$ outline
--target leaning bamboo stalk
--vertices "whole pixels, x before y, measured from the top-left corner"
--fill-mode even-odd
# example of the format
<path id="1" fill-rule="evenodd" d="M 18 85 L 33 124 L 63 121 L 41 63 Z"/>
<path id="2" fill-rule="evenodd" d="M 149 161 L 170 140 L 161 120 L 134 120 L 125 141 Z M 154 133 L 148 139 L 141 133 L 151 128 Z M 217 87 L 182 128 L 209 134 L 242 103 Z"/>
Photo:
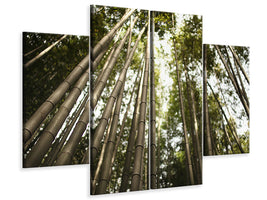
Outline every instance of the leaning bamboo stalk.
<path id="1" fill-rule="evenodd" d="M 94 179 L 92 182 L 91 191 L 92 189 L 92 194 L 95 194 L 96 190 L 96 183 L 99 179 L 101 166 L 102 166 L 104 156 L 105 154 L 105 157 L 107 160 L 105 151 L 106 147 L 107 149 L 110 147 L 107 147 L 109 136 L 110 135 L 114 134 L 114 124 L 116 124 L 118 123 L 118 119 L 116 123 L 116 120 L 117 114 L 115 114 L 115 112 L 118 113 L 119 105 L 121 102 L 124 89 L 124 86 L 123 86 L 120 92 L 119 98 L 117 99 L 116 104 L 116 105 L 113 110 L 109 124 L 108 130 L 106 136 L 105 135 L 105 140 L 103 145 L 98 163 L 94 178 Z M 131 37 L 131 33 L 129 38 L 128 45 L 126 60 L 127 61 L 129 55 L 130 49 Z M 98 77 L 96 81 L 96 86 L 98 83 L 98 81 L 97 81 L 100 76 L 100 79 L 102 74 L 105 69 L 105 67 L 104 65 L 102 72 Z M 111 169 L 111 167 L 110 168 L 108 178 L 105 179 L 109 180 L 110 179 Z M 114 46 L 110 53 L 111 57 L 112 55 L 114 50 Z M 116 149 L 116 145 L 114 150 L 113 155 L 114 156 Z M 110 60 L 110 56 L 107 58 L 107 62 L 109 62 L 108 60 Z M 111 166 L 113 165 L 114 158 L 112 162 L 111 160 Z M 129 109 L 129 104 L 128 107 L 127 109 Z M 104 166 L 105 164 L 105 163 L 103 164 Z M 104 170 L 106 169 L 101 169 Z M 102 181 L 101 179 L 100 182 Z"/>
<path id="2" fill-rule="evenodd" d="M 97 68 L 104 55 L 105 55 L 109 47 L 110 46 L 106 46 L 105 49 L 103 49 L 91 64 L 91 72 L 94 72 Z M 117 46 L 118 38 L 119 40 L 120 33 L 122 29 L 123 28 L 121 28 L 114 40 L 113 46 L 110 51 L 111 53 L 112 49 L 113 49 Z"/>
<path id="3" fill-rule="evenodd" d="M 237 64 L 236 59 L 234 59 L 234 65 L 236 66 L 237 74 L 239 81 L 239 83 L 238 82 L 236 75 L 235 77 L 235 72 L 233 68 L 232 64 L 230 60 L 230 56 L 229 55 L 226 46 L 225 49 L 229 65 L 230 68 L 232 72 L 234 80 L 235 80 L 236 84 L 239 88 L 240 95 L 244 100 L 248 108 L 249 108 L 249 105 L 246 93 L 244 87 L 243 82 L 241 78 Z M 239 85 L 239 84 L 240 82 L 241 87 L 241 89 Z"/>
<path id="4" fill-rule="evenodd" d="M 39 126 L 36 130 L 32 135 L 28 141 L 24 144 L 23 149 L 24 147 L 24 152 L 27 152 L 35 143 L 38 139 L 41 133 L 41 131 L 39 131 L 47 125 L 45 124 L 47 124 L 53 119 L 51 118 L 46 118 L 43 123 L 39 125 Z"/>
<path id="5" fill-rule="evenodd" d="M 104 65 L 102 70 L 97 77 L 97 78 L 94 82 L 94 88 L 98 85 L 100 80 L 102 80 L 103 75 L 104 75 L 106 70 L 109 65 L 111 59 L 114 55 L 116 45 L 114 45 L 109 54 Z"/>
<path id="6" fill-rule="evenodd" d="M 124 84 L 121 89 L 120 93 L 116 102 L 115 110 L 113 116 L 110 134 L 109 134 L 108 138 L 108 142 L 106 147 L 107 149 L 104 156 L 105 158 L 102 165 L 100 180 L 97 190 L 97 194 L 101 194 L 105 193 L 106 189 L 107 186 L 110 179 L 111 173 L 112 168 L 119 142 L 120 142 L 120 137 L 122 133 L 122 131 L 121 130 L 116 140 L 117 125 L 118 127 L 120 111 L 123 96 L 124 88 Z M 130 103 L 127 105 L 126 117 L 128 112 Z M 129 54 L 130 50 L 130 46 L 128 46 L 128 51 L 127 55 Z M 137 80 L 139 73 L 139 71 L 136 79 Z M 124 117 L 124 124 L 126 118 Z M 131 102 L 132 94 L 131 96 L 130 100 Z M 128 57 L 128 55 L 127 57 L 126 55 L 126 60 Z"/>
<path id="7" fill-rule="evenodd" d="M 223 126 L 223 130 L 227 139 L 227 140 L 230 145 L 232 153 L 234 153 L 233 145 L 230 139 L 229 135 L 223 122 L 222 121 Z M 223 119 L 223 118 L 222 117 L 222 119 Z"/>
<path id="8" fill-rule="evenodd" d="M 123 46 L 127 38 L 130 33 L 130 31 L 136 22 L 138 18 L 138 16 L 137 16 L 134 21 L 132 25 L 128 29 L 120 43 L 116 49 L 114 53 L 108 61 L 108 65 L 105 70 L 102 76 L 101 80 L 99 80 L 97 85 L 94 86 L 92 98 L 91 108 L 94 109 L 106 85 L 108 79 L 111 73 L 113 68 L 115 65 L 120 53 Z"/>
<path id="9" fill-rule="evenodd" d="M 111 118 L 109 122 L 108 129 L 107 129 L 104 141 L 99 158 L 97 165 L 97 167 L 95 171 L 93 180 L 91 182 L 91 194 L 95 194 L 96 190 L 96 185 L 99 180 L 100 173 L 101 167 L 103 162 L 106 149 L 111 128 L 112 123 L 115 110 L 115 108 L 114 106 L 112 113 Z M 92 167 L 91 174 L 93 174 L 93 169 Z"/>
<path id="10" fill-rule="evenodd" d="M 223 57 L 221 52 L 218 46 L 216 44 L 215 47 L 219 55 L 219 56 L 225 67 L 229 77 L 233 85 L 240 100 L 243 106 L 248 117 L 249 119 L 249 112 L 250 114 L 248 106 L 245 101 L 241 93 L 240 87 L 239 86 L 236 82 L 234 77 L 229 68 L 226 62 Z"/>
<path id="11" fill-rule="evenodd" d="M 66 141 L 66 140 L 69 136 L 70 132 L 75 124 L 75 123 L 80 115 L 83 109 L 86 104 L 86 103 L 89 98 L 89 92 L 82 101 L 80 106 L 79 107 L 77 111 L 74 115 L 74 117 L 69 126 L 67 126 L 66 131 L 65 130 L 64 135 L 60 141 L 59 144 L 56 149 L 54 154 L 53 155 L 51 159 L 48 163 L 49 165 L 53 165 L 53 164 L 57 157 L 64 144 Z"/>
<path id="12" fill-rule="evenodd" d="M 60 101 L 63 96 L 70 87 L 81 75 L 85 69 L 88 69 L 89 61 L 89 55 L 87 55 L 73 70 L 68 76 L 50 96 L 37 110 L 25 124 L 24 126 L 23 133 L 23 140 L 25 144 L 31 137 L 34 132 L 46 117 L 52 110 L 56 104 Z"/>
<path id="13" fill-rule="evenodd" d="M 131 94 L 129 102 L 127 103 L 127 107 L 123 117 L 122 122 L 120 128 L 120 130 L 117 137 L 115 147 L 113 153 L 111 163 L 111 165 L 112 167 L 115 160 L 118 148 L 121 141 L 121 137 L 124 130 L 125 125 L 128 114 L 128 113 L 130 109 L 131 104 L 135 89 L 139 76 L 139 74 L 141 70 L 141 68 L 139 68 L 138 73 L 134 82 L 133 88 Z M 126 57 L 128 58 L 130 50 L 131 37 L 130 36 L 128 46 L 127 55 Z M 108 178 L 109 181 L 112 173 L 112 168 L 110 167 Z"/>
<path id="14" fill-rule="evenodd" d="M 108 50 L 108 46 L 106 47 L 105 48 L 97 57 L 94 61 L 91 61 L 91 72 L 97 71 L 96 70 L 97 68 L 104 55 L 105 55 L 107 50 Z M 115 45 L 114 43 L 113 47 L 113 49 Z"/>
<path id="15" fill-rule="evenodd" d="M 233 55 L 241 70 L 244 76 L 248 83 L 249 85 L 250 83 L 250 82 L 249 78 L 241 64 L 241 63 L 237 55 L 231 46 L 228 46 L 231 51 Z"/>
<path id="16" fill-rule="evenodd" d="M 125 159 L 122 176 L 122 180 L 120 190 L 120 192 L 124 192 L 127 190 L 129 177 L 130 177 L 130 163 L 134 146 L 135 139 L 136 135 L 136 131 L 137 129 L 139 116 L 140 110 L 140 103 L 141 99 L 142 87 L 141 87 L 143 79 L 145 67 L 143 67 L 141 76 L 139 80 L 138 85 L 136 92 L 135 106 L 134 109 L 133 114 L 130 131 L 128 139 L 128 143 L 126 153 Z"/>
<path id="17" fill-rule="evenodd" d="M 98 152 L 98 149 L 100 145 L 100 141 L 102 140 L 104 132 L 106 128 L 108 120 L 110 117 L 111 112 L 111 108 L 112 108 L 123 84 L 129 66 L 133 57 L 135 51 L 143 33 L 144 32 L 147 25 L 145 25 L 145 26 L 141 31 L 131 52 L 127 61 L 121 72 L 114 88 L 111 94 L 103 113 L 100 121 L 98 125 L 95 133 L 92 139 L 91 150 L 92 164 L 94 164 L 96 160 L 96 156 Z"/>
<path id="18" fill-rule="evenodd" d="M 148 29 L 147 46 L 146 44 L 145 70 L 143 80 L 142 92 L 140 106 L 140 113 L 138 125 L 138 134 L 136 140 L 135 152 L 134 163 L 132 178 L 131 187 L 131 191 L 134 191 L 139 190 L 140 181 L 141 175 L 142 177 L 141 170 L 142 162 L 144 147 L 144 142 L 146 115 L 147 94 L 148 87 L 149 69 L 149 41 L 149 31 Z"/>
<path id="19" fill-rule="evenodd" d="M 207 82 L 207 83 L 211 90 L 213 94 L 213 95 L 215 98 L 218 104 L 221 111 L 222 111 L 223 115 L 229 126 L 231 132 L 234 137 L 235 140 L 242 154 L 243 152 L 244 154 L 244 151 L 240 143 L 236 133 L 234 131 L 232 127 L 231 128 L 231 124 L 228 119 L 223 109 L 219 100 L 216 96 L 210 84 Z"/>
<path id="20" fill-rule="evenodd" d="M 30 51 L 24 54 L 23 56 L 26 57 L 33 53 L 39 49 L 43 47 L 43 44 Z"/>
<path id="21" fill-rule="evenodd" d="M 74 130 L 73 130 L 71 135 L 66 144 L 63 148 L 58 157 L 55 164 L 57 166 L 62 165 L 66 165 L 71 164 L 72 159 L 78 144 L 79 144 L 80 141 L 83 134 L 84 133 L 89 122 L 89 111 L 90 101 L 88 100 L 84 109 L 83 112 L 79 118 L 79 119 L 75 126 Z"/>
<path id="22" fill-rule="evenodd" d="M 135 10 L 136 9 L 131 9 L 130 11 L 125 13 L 125 14 L 117 24 L 111 29 L 109 33 L 102 38 L 95 46 L 92 51 L 91 55 L 91 59 L 94 60 L 103 49 L 105 49 L 105 47 L 109 45 L 112 40 L 113 36 L 116 32 L 123 24 L 128 18 L 128 17 L 132 15 Z"/>
<path id="23" fill-rule="evenodd" d="M 63 35 L 61 38 L 54 43 L 48 47 L 35 57 L 29 61 L 25 64 L 24 65 L 25 69 L 26 68 L 30 66 L 43 56 L 47 53 L 61 41 L 65 38 L 67 37 L 67 35 Z"/>
<path id="24" fill-rule="evenodd" d="M 124 78 L 124 82 L 116 102 L 116 104 L 113 117 L 111 124 L 111 128 L 106 147 L 106 150 L 104 156 L 105 160 L 104 158 L 101 169 L 100 179 L 96 192 L 96 194 L 103 194 L 107 191 L 106 190 L 109 180 L 109 173 L 111 169 L 112 165 L 111 166 L 113 152 L 114 152 L 116 140 L 116 133 L 119 120 L 120 111 L 122 100 L 124 90 L 125 80 Z"/>
<path id="25" fill-rule="evenodd" d="M 126 111 L 125 111 L 124 115 L 120 129 L 119 133 L 117 137 L 116 143 L 113 153 L 111 164 L 112 167 L 115 160 L 118 148 L 120 144 L 121 140 L 122 133 L 123 133 L 126 121 L 132 100 L 135 88 L 137 81 L 138 75 L 139 77 L 139 72 L 142 70 L 140 69 L 137 76 L 135 81 L 134 83 L 133 90 L 132 90 L 130 99 L 127 105 Z M 111 171 L 111 167 L 110 169 L 109 175 L 109 179 L 110 181 Z"/>
<path id="26" fill-rule="evenodd" d="M 244 99 L 245 99 L 248 106 L 249 108 L 249 101 L 245 88 L 242 80 L 241 77 L 237 64 L 236 60 L 234 60 L 234 62 L 238 76 L 240 84 L 241 84 L 242 89 L 242 93 L 244 97 Z"/>
<path id="27" fill-rule="evenodd" d="M 68 96 L 60 107 L 58 112 L 56 114 L 53 119 L 46 128 L 33 148 L 26 158 L 24 163 L 24 167 L 35 167 L 39 166 L 43 158 L 43 157 L 47 152 L 59 131 L 61 127 L 71 110 L 71 109 L 75 103 L 89 79 L 89 69 L 87 69 L 87 70 L 81 77 L 77 82 L 71 91 Z"/>

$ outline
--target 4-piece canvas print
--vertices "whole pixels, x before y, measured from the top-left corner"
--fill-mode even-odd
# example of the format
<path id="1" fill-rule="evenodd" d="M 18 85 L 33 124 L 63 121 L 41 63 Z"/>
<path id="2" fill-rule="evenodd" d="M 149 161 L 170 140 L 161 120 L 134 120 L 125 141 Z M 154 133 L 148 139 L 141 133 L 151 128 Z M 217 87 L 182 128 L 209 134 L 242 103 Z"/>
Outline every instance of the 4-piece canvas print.
<path id="1" fill-rule="evenodd" d="M 95 195 L 203 184 L 202 163 L 203 156 L 249 153 L 249 84 L 249 47 L 226 45 L 202 44 L 202 33 L 203 19 L 201 15 L 195 15 L 127 8 L 90 5 L 90 36 L 67 35 L 24 32 L 22 37 L 23 47 L 22 62 L 23 74 L 23 145 L 22 156 L 24 168 L 82 164 L 90 164 L 90 194 Z"/>

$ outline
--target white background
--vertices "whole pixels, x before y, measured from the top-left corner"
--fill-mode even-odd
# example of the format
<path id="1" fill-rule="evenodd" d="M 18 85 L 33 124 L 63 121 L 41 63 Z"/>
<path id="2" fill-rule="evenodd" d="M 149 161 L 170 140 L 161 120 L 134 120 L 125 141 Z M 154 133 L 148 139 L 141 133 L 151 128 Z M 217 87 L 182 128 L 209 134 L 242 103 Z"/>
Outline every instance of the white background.
<path id="1" fill-rule="evenodd" d="M 267 122 L 266 113 L 266 88 L 267 82 L 266 74 L 267 70 L 266 61 L 267 53 L 266 48 L 267 42 L 266 38 L 267 34 L 266 23 L 267 15 L 265 1 L 241 1 L 225 0 L 221 1 L 207 0 L 203 1 L 195 0 L 164 0 L 160 1 L 138 0 L 115 0 L 111 1 L 105 0 L 94 1 L 78 0 L 56 0 L 36 1 L 32 0 L 14 1 L 10 0 L 0 2 L 0 26 L 1 30 L 0 45 L 0 82 L 1 92 L 0 103 L 1 107 L 0 132 L 0 193 L 1 199 L 80 199 L 96 199 L 154 199 L 214 199 L 266 199 L 266 182 L 267 178 L 266 165 L 266 149 L 267 133 L 266 126 Z M 89 6 L 92 2 L 94 4 L 140 8 L 153 10 L 168 11 L 189 14 L 203 14 L 203 43 L 209 43 L 251 46 L 251 61 L 250 70 L 251 88 L 250 92 L 251 128 L 251 151 L 250 155 L 215 157 L 204 158 L 203 169 L 203 185 L 199 186 L 186 187 L 124 194 L 108 195 L 93 197 L 89 197 L 89 166 L 74 166 L 27 169 L 21 169 L 21 120 L 21 100 L 22 96 L 21 87 L 21 31 L 28 31 L 89 35 Z"/>

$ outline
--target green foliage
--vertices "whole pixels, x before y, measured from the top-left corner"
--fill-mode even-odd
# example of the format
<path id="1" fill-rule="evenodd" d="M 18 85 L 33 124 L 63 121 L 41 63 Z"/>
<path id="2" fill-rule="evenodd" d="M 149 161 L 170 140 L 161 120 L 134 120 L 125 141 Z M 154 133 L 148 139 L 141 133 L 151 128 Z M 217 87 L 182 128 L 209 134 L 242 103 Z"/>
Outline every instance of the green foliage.
<path id="1" fill-rule="evenodd" d="M 172 27 L 172 17 L 173 13 L 161 12 L 154 12 L 154 19 L 155 27 L 155 31 L 159 36 L 160 39 L 163 39 L 165 33 L 169 31 Z"/>

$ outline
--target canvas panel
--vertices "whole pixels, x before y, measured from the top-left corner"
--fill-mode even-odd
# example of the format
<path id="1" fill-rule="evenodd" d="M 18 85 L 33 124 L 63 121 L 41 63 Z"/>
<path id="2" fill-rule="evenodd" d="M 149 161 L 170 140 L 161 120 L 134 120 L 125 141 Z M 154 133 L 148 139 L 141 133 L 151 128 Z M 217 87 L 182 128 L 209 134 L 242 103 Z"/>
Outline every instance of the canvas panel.
<path id="1" fill-rule="evenodd" d="M 249 93 L 250 89 L 249 84 L 249 47 L 241 46 L 220 45 L 208 44 L 204 44 L 204 52 L 203 56 L 204 62 L 204 77 L 203 81 L 204 87 L 204 91 L 203 96 L 205 97 L 203 102 L 204 108 L 203 117 L 204 115 L 204 155 L 225 155 L 232 154 L 249 153 L 249 137 L 250 133 L 249 128 L 249 100 L 250 98 Z"/>
<path id="2" fill-rule="evenodd" d="M 149 68 L 148 11 L 144 10 L 92 5 L 91 8 L 91 22 L 90 26 L 91 44 L 91 88 L 92 92 L 91 99 L 92 116 L 91 135 L 91 161 L 90 159 L 91 169 L 90 173 L 91 179 L 91 187 L 90 192 L 92 195 L 141 190 L 148 190 L 148 147 L 149 91 Z"/>
<path id="3" fill-rule="evenodd" d="M 154 101 L 155 109 L 151 108 L 151 113 L 155 113 L 151 120 L 151 188 L 155 189 L 191 185 L 202 184 L 202 76 L 201 72 L 202 68 L 202 16 L 154 11 L 150 13 L 154 22 L 151 30 L 153 33 L 153 39 L 151 46 L 154 51 L 153 60 L 151 63 L 151 72 L 154 76 L 154 86 L 150 86 L 155 92 L 151 96 Z"/>
<path id="4" fill-rule="evenodd" d="M 23 94 L 23 167 L 27 168 L 33 167 L 77 164 L 88 163 L 88 157 L 85 153 L 89 146 L 88 142 L 89 134 L 89 103 L 85 103 L 89 100 L 89 47 L 89 36 L 66 35 L 42 33 L 23 32 Z"/>

